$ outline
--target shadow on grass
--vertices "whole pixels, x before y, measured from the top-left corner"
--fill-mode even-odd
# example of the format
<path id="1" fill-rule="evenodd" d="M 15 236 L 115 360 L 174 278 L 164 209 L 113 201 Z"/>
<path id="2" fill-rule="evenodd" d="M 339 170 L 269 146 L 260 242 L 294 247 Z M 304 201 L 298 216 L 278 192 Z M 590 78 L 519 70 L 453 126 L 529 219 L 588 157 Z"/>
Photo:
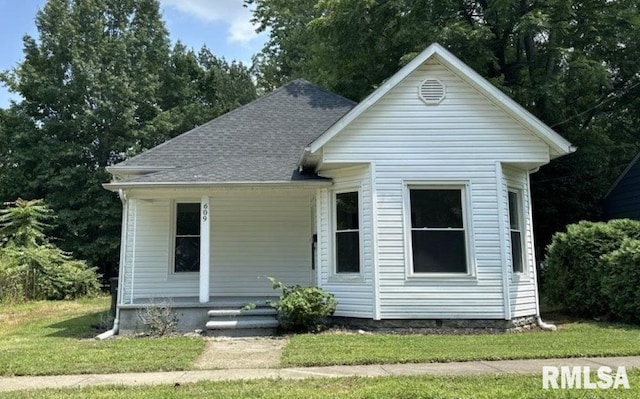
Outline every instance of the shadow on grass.
<path id="1" fill-rule="evenodd" d="M 73 318 L 72 318 L 46 326 L 48 328 L 56 330 L 46 335 L 48 337 L 75 338 L 80 339 L 93 338 L 98 334 L 108 329 L 110 326 L 108 318 L 108 312 L 104 311 L 100 311 Z"/>

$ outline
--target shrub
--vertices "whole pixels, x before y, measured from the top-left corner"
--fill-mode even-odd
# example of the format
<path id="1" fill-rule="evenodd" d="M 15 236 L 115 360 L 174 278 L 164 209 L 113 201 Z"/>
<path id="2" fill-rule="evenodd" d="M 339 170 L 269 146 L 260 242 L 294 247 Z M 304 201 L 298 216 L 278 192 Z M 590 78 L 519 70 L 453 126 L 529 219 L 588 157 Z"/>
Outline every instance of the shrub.
<path id="1" fill-rule="evenodd" d="M 318 287 L 287 286 L 269 277 L 274 289 L 281 289 L 282 293 L 278 302 L 271 303 L 271 305 L 278 313 L 278 318 L 282 328 L 286 331 L 300 331 L 311 332 L 318 331 L 326 327 L 329 316 L 333 315 L 337 306 L 337 302 L 333 294 L 329 293 Z"/>
<path id="2" fill-rule="evenodd" d="M 41 200 L 27 201 L 20 199 L 13 203 L 4 203 L 8 206 L 0 211 L 0 300 L 15 301 L 38 299 L 71 299 L 98 293 L 100 289 L 99 278 L 95 268 L 89 268 L 85 262 L 73 259 L 69 254 L 64 252 L 48 241 L 43 230 L 48 226 L 47 222 L 54 218 L 52 212 Z"/>
<path id="3" fill-rule="evenodd" d="M 608 298 L 611 315 L 618 320 L 634 323 L 640 323 L 640 240 L 634 239 L 625 239 L 620 248 L 602 257 L 608 267 L 608 275 L 603 278 L 603 292 Z"/>
<path id="4" fill-rule="evenodd" d="M 618 249 L 626 238 L 640 239 L 640 221 L 625 220 L 613 220 L 607 223 L 582 222 L 567 226 L 567 231 L 554 234 L 551 244 L 547 248 L 547 256 L 545 260 L 543 269 L 544 281 L 543 293 L 546 299 L 552 304 L 562 306 L 571 313 L 583 316 L 601 316 L 610 312 L 609 299 L 603 289 L 603 281 L 609 274 L 609 264 L 604 259 L 606 255 Z"/>

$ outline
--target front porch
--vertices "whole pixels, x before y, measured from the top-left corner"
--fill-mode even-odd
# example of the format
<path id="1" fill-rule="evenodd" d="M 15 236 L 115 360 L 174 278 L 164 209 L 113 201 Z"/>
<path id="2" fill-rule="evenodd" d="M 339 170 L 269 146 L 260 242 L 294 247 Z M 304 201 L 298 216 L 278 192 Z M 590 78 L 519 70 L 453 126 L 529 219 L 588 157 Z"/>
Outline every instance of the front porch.
<path id="1" fill-rule="evenodd" d="M 315 231 L 315 188 L 281 188 L 229 188 L 195 192 L 182 190 L 167 192 L 136 191 L 132 193 L 125 206 L 123 241 L 118 307 L 120 311 L 120 326 L 123 331 L 134 330 L 139 327 L 138 312 L 155 305 L 168 304 L 176 310 L 181 330 L 203 329 L 210 319 L 210 310 L 225 309 L 228 314 L 249 304 L 264 306 L 267 300 L 277 299 L 279 293 L 272 288 L 269 276 L 288 285 L 315 285 L 317 278 L 312 244 Z M 180 204 L 190 205 L 180 209 Z M 183 250 L 185 243 L 191 246 Z"/>

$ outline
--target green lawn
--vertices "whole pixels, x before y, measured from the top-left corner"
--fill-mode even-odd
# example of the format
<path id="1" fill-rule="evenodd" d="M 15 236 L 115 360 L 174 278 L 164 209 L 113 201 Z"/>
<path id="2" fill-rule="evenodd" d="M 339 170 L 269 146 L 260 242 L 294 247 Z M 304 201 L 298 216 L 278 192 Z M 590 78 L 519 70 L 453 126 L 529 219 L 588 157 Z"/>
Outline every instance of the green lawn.
<path id="1" fill-rule="evenodd" d="M 397 335 L 381 334 L 363 335 L 334 333 L 298 335 L 293 336 L 284 351 L 282 361 L 284 366 L 306 366 L 355 364 L 432 362 L 567 357 L 640 355 L 640 328 L 622 325 L 590 322 L 571 322 L 559 325 L 559 330 L 555 332 L 546 332 L 542 331 L 506 334 L 459 335 Z"/>
<path id="2" fill-rule="evenodd" d="M 204 346 L 204 341 L 198 338 L 178 337 L 150 338 L 120 338 L 102 341 L 91 339 L 97 332 L 91 327 L 104 319 L 110 299 L 103 297 L 73 301 L 44 301 L 13 305 L 2 304 L 0 310 L 0 375 L 6 376 L 17 375 L 42 375 L 158 371 L 181 370 L 189 369 L 193 361 L 200 353 Z"/>
<path id="3" fill-rule="evenodd" d="M 14 392 L 7 395 L 7 399 L 45 398 L 50 399 L 88 398 L 97 399 L 117 398 L 128 399 L 165 398 L 222 398 L 226 399 L 241 398 L 285 399 L 304 398 L 454 398 L 494 399 L 505 398 L 511 399 L 530 398 L 637 398 L 640 386 L 640 371 L 628 372 L 630 389 L 604 390 L 542 390 L 541 375 L 527 376 L 515 376 L 511 375 L 497 376 L 447 377 L 422 376 L 416 377 L 349 378 L 331 379 L 312 379 L 300 381 L 280 380 L 264 380 L 225 382 L 206 382 L 194 384 L 184 384 L 179 386 L 167 385 L 148 387 L 100 387 L 75 389 L 45 390 Z"/>

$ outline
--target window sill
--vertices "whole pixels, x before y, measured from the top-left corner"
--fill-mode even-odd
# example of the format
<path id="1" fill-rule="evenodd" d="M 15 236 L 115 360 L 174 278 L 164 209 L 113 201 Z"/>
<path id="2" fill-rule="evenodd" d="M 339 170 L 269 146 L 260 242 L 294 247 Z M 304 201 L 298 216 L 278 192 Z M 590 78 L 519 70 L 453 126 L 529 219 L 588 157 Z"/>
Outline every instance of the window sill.
<path id="1" fill-rule="evenodd" d="M 524 273 L 512 272 L 511 279 L 512 283 L 529 283 L 531 280 L 530 276 L 528 273 Z"/>
<path id="2" fill-rule="evenodd" d="M 334 274 L 330 276 L 327 281 L 330 284 L 335 284 L 356 283 L 364 283 L 365 280 L 363 274 L 348 274 Z"/>
<path id="3" fill-rule="evenodd" d="M 198 272 L 170 272 L 168 275 L 169 279 L 173 278 L 178 279 L 183 279 L 187 278 L 196 277 L 200 275 L 200 274 L 199 270 Z"/>
<path id="4" fill-rule="evenodd" d="M 444 281 L 461 282 L 477 282 L 477 276 L 469 274 L 449 273 L 421 273 L 417 274 L 409 274 L 405 277 L 407 281 L 435 281 L 440 282 Z"/>

